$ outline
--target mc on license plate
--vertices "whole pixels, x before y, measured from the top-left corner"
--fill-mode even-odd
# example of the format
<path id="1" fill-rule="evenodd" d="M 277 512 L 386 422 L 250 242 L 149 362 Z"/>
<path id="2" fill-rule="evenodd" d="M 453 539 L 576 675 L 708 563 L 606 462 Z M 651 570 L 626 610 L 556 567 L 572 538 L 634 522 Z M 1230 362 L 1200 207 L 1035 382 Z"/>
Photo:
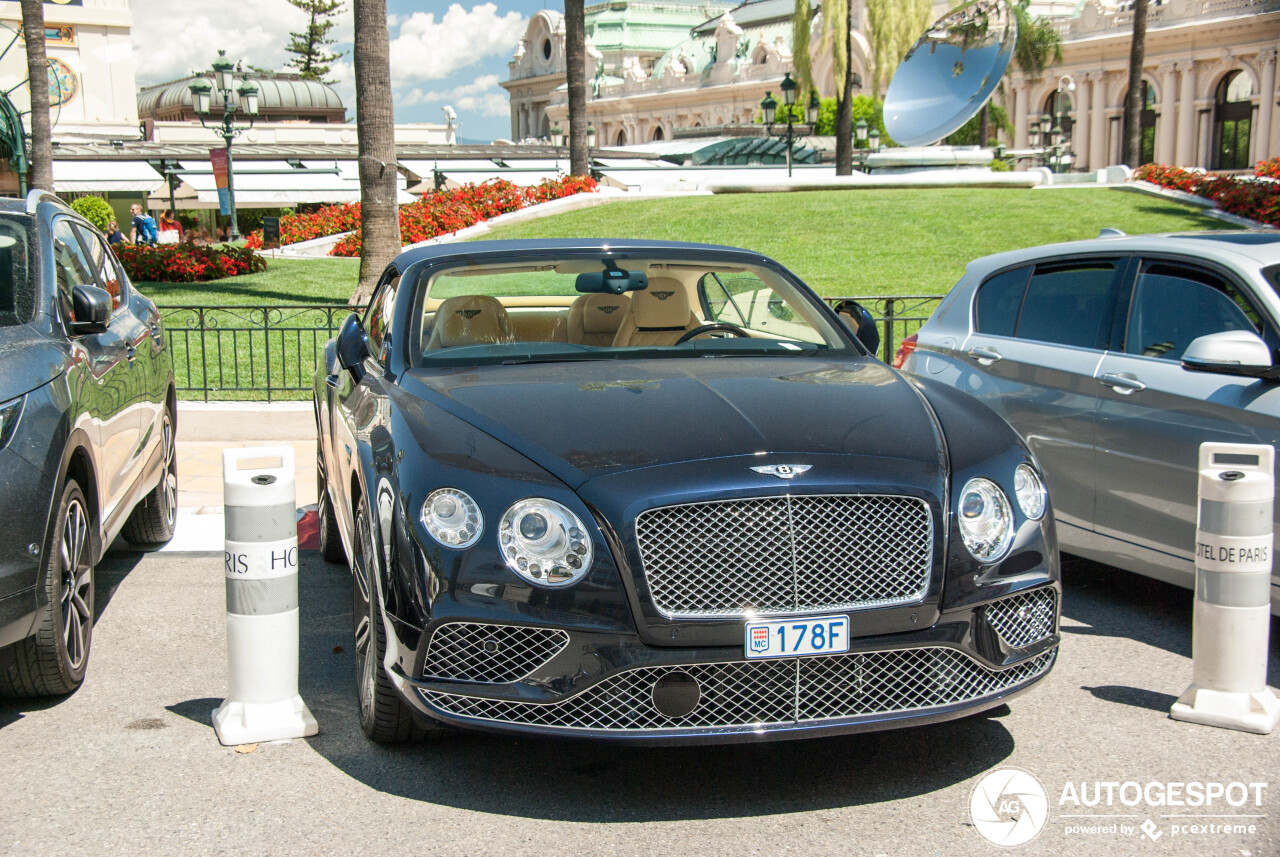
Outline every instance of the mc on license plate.
<path id="1" fill-rule="evenodd" d="M 746 622 L 745 628 L 745 656 L 750 659 L 771 658 L 807 655 L 841 653 L 849 651 L 849 618 L 843 615 Z"/>

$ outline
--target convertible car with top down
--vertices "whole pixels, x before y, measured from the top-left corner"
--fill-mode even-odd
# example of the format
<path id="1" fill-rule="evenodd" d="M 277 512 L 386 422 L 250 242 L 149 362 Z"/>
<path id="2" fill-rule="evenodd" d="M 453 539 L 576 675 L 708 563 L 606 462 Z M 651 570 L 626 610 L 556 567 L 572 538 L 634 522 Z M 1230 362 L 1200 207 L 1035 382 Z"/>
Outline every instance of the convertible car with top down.
<path id="1" fill-rule="evenodd" d="M 758 253 L 718 245 L 586 240 L 451 243 L 402 253 L 384 272 L 362 319 L 353 312 L 326 350 L 315 381 L 322 550 L 330 561 L 350 560 L 356 676 L 362 729 L 376 742 L 405 741 L 448 727 L 653 742 L 724 742 L 883 729 L 951 719 L 995 707 L 1048 675 L 1059 645 L 1060 569 L 1051 512 L 1038 464 L 1016 433 L 988 407 L 949 387 L 903 375 L 874 358 L 842 319 L 785 267 Z"/>

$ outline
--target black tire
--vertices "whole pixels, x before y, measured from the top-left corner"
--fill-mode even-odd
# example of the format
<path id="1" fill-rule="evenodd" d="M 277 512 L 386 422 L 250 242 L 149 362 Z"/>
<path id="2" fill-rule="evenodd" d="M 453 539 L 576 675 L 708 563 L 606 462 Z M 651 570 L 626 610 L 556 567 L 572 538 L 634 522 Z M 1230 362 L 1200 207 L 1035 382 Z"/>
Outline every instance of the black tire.
<path id="1" fill-rule="evenodd" d="M 176 442 L 172 412 L 166 407 L 162 423 L 162 441 L 164 453 L 164 474 L 159 484 L 134 508 L 121 531 L 121 535 L 131 544 L 146 547 L 163 545 L 172 539 L 176 523 L 177 497 Z"/>
<path id="2" fill-rule="evenodd" d="M 356 529 L 351 566 L 353 583 L 353 622 L 355 662 L 360 725 L 366 736 L 376 743 L 387 744 L 415 742 L 424 738 L 430 730 L 413 712 L 400 696 L 385 671 L 386 635 L 380 598 L 377 593 L 378 551 L 373 541 L 374 537 L 366 500 L 361 497 L 355 512 Z"/>
<path id="3" fill-rule="evenodd" d="M 327 475 L 324 467 L 323 453 L 318 450 L 317 459 L 318 502 L 317 507 L 320 548 L 324 560 L 331 563 L 348 563 L 327 483 Z"/>
<path id="4" fill-rule="evenodd" d="M 0 651 L 0 695 L 26 697 L 63 695 L 75 691 L 83 681 L 89 657 L 94 619 L 94 550 L 89 506 L 78 483 L 72 478 L 65 483 L 58 503 L 50 540 L 45 550 L 42 571 L 46 600 L 36 634 Z"/>

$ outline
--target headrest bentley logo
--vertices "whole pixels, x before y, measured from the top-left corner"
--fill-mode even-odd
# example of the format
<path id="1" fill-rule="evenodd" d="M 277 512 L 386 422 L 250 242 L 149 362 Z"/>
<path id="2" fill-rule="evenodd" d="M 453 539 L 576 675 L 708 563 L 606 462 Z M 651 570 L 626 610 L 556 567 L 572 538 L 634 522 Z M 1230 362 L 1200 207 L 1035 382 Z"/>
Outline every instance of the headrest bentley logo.
<path id="1" fill-rule="evenodd" d="M 758 473 L 775 476 L 782 479 L 791 479 L 810 470 L 813 465 L 803 464 L 780 464 L 774 465 L 753 466 L 749 468 Z"/>
<path id="2" fill-rule="evenodd" d="M 469 320 L 482 312 L 478 309 L 466 309 L 456 311 L 457 314 Z"/>
<path id="3" fill-rule="evenodd" d="M 619 305 L 605 305 L 597 307 L 597 309 L 607 315 L 611 314 L 619 309 Z"/>
<path id="4" fill-rule="evenodd" d="M 660 301 L 665 301 L 674 294 L 674 291 L 655 291 L 651 294 Z"/>

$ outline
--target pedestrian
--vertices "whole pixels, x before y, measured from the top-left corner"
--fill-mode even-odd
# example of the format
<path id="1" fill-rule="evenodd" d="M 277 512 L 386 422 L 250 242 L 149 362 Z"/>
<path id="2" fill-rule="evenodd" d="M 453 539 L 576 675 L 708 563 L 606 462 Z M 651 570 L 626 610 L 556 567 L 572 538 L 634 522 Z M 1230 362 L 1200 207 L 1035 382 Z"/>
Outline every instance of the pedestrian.
<path id="1" fill-rule="evenodd" d="M 110 220 L 106 232 L 109 244 L 113 245 L 121 243 L 128 243 L 130 239 L 122 233 L 116 220 Z"/>
<path id="2" fill-rule="evenodd" d="M 142 205 L 136 203 L 131 206 L 132 219 L 130 240 L 135 244 L 154 245 L 157 241 L 158 230 L 155 219 L 151 216 L 143 213 Z"/>
<path id="3" fill-rule="evenodd" d="M 173 210 L 169 209 L 162 212 L 158 225 L 157 244 L 180 244 L 182 237 L 182 228 L 180 223 L 174 215 Z"/>

